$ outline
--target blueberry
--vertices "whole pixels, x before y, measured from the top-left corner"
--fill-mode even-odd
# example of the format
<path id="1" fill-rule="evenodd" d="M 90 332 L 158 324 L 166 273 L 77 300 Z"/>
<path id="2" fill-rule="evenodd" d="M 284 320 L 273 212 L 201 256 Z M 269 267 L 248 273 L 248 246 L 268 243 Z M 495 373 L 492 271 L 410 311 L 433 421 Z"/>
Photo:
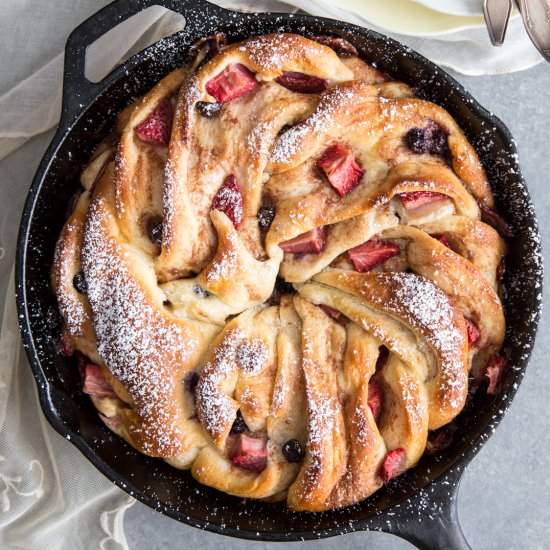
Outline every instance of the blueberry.
<path id="1" fill-rule="evenodd" d="M 79 272 L 74 275 L 72 283 L 76 291 L 83 295 L 86 295 L 87 291 L 87 286 L 85 278 L 83 271 L 79 271 Z"/>
<path id="2" fill-rule="evenodd" d="M 207 118 L 212 118 L 218 115 L 222 107 L 221 103 L 198 102 L 196 105 L 197 111 L 203 116 Z"/>
<path id="3" fill-rule="evenodd" d="M 280 301 L 282 295 L 294 292 L 294 288 L 293 288 L 292 284 L 288 283 L 283 279 L 278 277 L 276 280 L 274 288 L 272 293 L 269 299 L 268 298 L 268 303 L 272 305 L 279 305 Z"/>
<path id="4" fill-rule="evenodd" d="M 431 143 L 430 134 L 426 129 L 414 127 L 409 130 L 406 135 L 406 139 L 407 145 L 412 152 L 418 154 L 428 154 L 430 150 Z"/>
<path id="5" fill-rule="evenodd" d="M 163 221 L 162 217 L 158 216 L 150 216 L 147 220 L 146 224 L 146 228 L 147 234 L 152 243 L 159 246 L 162 244 Z"/>
<path id="6" fill-rule="evenodd" d="M 275 216 L 275 209 L 273 205 L 265 205 L 260 208 L 257 215 L 260 228 L 264 230 L 268 230 L 272 223 Z"/>
<path id="7" fill-rule="evenodd" d="M 245 422 L 240 411 L 237 411 L 236 417 L 234 422 L 231 428 L 230 433 L 235 434 L 244 433 L 248 431 L 248 427 Z"/>
<path id="8" fill-rule="evenodd" d="M 304 457 L 304 452 L 298 440 L 292 439 L 285 443 L 282 447 L 282 453 L 284 457 L 288 462 L 293 463 L 297 463 L 302 461 Z"/>
<path id="9" fill-rule="evenodd" d="M 418 154 L 431 154 L 445 156 L 448 154 L 448 150 L 447 133 L 442 127 L 433 120 L 429 120 L 424 128 L 415 127 L 410 129 L 406 135 L 406 141 L 407 145 L 412 152 Z"/>

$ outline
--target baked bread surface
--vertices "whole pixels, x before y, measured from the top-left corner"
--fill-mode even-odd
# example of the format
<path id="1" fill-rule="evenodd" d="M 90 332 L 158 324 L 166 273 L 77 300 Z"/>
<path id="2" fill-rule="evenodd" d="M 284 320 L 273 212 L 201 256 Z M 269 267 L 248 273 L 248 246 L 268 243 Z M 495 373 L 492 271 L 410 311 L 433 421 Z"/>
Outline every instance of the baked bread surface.
<path id="1" fill-rule="evenodd" d="M 417 463 L 426 450 L 463 409 L 469 388 L 487 381 L 493 392 L 505 366 L 501 351 L 506 323 L 499 297 L 505 252 L 506 223 L 495 213 L 491 187 L 474 149 L 452 117 L 441 107 L 417 98 L 407 84 L 393 81 L 360 59 L 352 45 L 339 38 L 272 34 L 225 46 L 223 35 L 207 38 L 194 47 L 196 58 L 164 79 L 120 114 L 112 134 L 99 145 L 81 176 L 82 189 L 58 239 L 51 281 L 64 321 L 61 338 L 64 354 L 78 356 L 84 387 L 106 425 L 139 451 L 191 472 L 198 481 L 235 496 L 283 501 L 294 511 L 321 511 L 356 504 Z"/>

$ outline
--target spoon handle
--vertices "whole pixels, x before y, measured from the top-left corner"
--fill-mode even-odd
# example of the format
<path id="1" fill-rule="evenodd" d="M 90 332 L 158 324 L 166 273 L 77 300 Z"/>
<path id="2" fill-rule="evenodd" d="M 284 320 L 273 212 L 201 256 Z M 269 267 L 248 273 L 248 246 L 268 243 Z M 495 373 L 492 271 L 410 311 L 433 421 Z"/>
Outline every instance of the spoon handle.
<path id="1" fill-rule="evenodd" d="M 516 0 L 524 23 L 525 28 L 532 42 L 545 59 L 550 62 L 550 5 L 548 0 Z"/>
<path id="2" fill-rule="evenodd" d="M 501 46 L 504 41 L 509 20 L 512 9 L 513 0 L 484 0 L 484 14 L 491 42 L 495 46 Z"/>

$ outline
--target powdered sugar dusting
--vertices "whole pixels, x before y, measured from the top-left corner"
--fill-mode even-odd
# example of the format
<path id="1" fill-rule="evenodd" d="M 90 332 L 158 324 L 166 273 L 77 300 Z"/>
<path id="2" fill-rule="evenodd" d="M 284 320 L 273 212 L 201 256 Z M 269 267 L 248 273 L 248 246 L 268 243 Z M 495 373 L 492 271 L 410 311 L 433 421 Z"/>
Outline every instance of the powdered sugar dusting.
<path id="1" fill-rule="evenodd" d="M 426 340 L 437 352 L 440 356 L 441 362 L 441 370 L 444 374 L 441 378 L 441 394 L 449 397 L 448 403 L 451 407 L 457 409 L 464 405 L 457 397 L 460 393 L 451 390 L 461 388 L 465 383 L 465 367 L 461 351 L 465 344 L 465 336 L 454 323 L 457 314 L 447 296 L 437 287 L 425 278 L 410 273 L 394 273 L 390 276 L 396 284 L 396 293 L 383 303 L 383 308 L 404 317 L 409 318 L 414 326 L 421 329 Z M 381 305 L 382 300 L 374 298 Z"/>
<path id="2" fill-rule="evenodd" d="M 224 335 L 223 339 L 214 350 L 212 359 L 205 366 L 201 374 L 196 395 L 199 418 L 206 431 L 216 440 L 228 431 L 234 420 L 238 405 L 232 397 L 231 389 L 235 385 L 240 371 L 247 375 L 258 374 L 267 364 L 269 355 L 267 345 L 262 339 L 250 337 L 243 329 L 237 326 L 228 330 Z"/>
<path id="3" fill-rule="evenodd" d="M 176 385 L 182 383 L 180 371 L 174 368 L 175 362 L 183 368 L 196 351 L 198 342 L 191 331 L 168 319 L 153 304 L 150 298 L 136 280 L 128 262 L 130 255 L 115 239 L 107 234 L 105 228 L 111 222 L 104 199 L 100 199 L 90 205 L 83 255 L 83 262 L 98 341 L 98 350 L 106 365 L 128 390 L 133 398 L 141 423 L 135 430 L 142 442 L 144 451 L 165 456 L 172 456 L 183 450 L 184 426 L 182 422 L 180 406 L 174 396 L 178 392 Z"/>
<path id="4" fill-rule="evenodd" d="M 319 104 L 313 113 L 304 121 L 292 127 L 281 135 L 275 143 L 271 153 L 270 162 L 275 163 L 282 163 L 289 162 L 299 155 L 309 152 L 310 140 L 306 139 L 309 135 L 318 137 L 335 125 L 339 115 L 354 104 L 357 99 L 356 91 L 351 87 L 333 88 L 322 95 Z"/>

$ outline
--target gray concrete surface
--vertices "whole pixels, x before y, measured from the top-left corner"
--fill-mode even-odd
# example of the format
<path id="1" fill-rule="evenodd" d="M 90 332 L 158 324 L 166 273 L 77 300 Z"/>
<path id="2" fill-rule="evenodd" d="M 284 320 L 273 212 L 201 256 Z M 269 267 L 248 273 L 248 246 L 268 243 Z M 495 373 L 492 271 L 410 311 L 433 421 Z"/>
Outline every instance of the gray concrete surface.
<path id="1" fill-rule="evenodd" d="M 550 317 L 547 310 L 543 316 L 535 351 L 524 381 L 508 413 L 494 434 L 465 472 L 459 495 L 459 516 L 466 537 L 473 549 L 550 549 L 550 417 L 548 410 L 550 391 L 550 371 L 546 363 L 550 355 Z M 550 234 L 550 67 L 547 63 L 521 73 L 482 77 L 455 76 L 483 105 L 498 116 L 508 125 L 518 144 L 521 163 L 539 218 L 545 251 Z M 125 529 L 131 550 L 165 549 L 246 550 L 255 547 L 272 550 L 281 544 L 242 541 L 204 532 L 178 523 L 138 503 L 126 513 Z M 293 549 L 346 550 L 373 548 L 388 550 L 412 548 L 410 544 L 393 536 L 379 533 L 356 533 L 318 542 L 288 543 Z M 547 287 L 544 293 L 546 304 L 550 295 Z"/>

